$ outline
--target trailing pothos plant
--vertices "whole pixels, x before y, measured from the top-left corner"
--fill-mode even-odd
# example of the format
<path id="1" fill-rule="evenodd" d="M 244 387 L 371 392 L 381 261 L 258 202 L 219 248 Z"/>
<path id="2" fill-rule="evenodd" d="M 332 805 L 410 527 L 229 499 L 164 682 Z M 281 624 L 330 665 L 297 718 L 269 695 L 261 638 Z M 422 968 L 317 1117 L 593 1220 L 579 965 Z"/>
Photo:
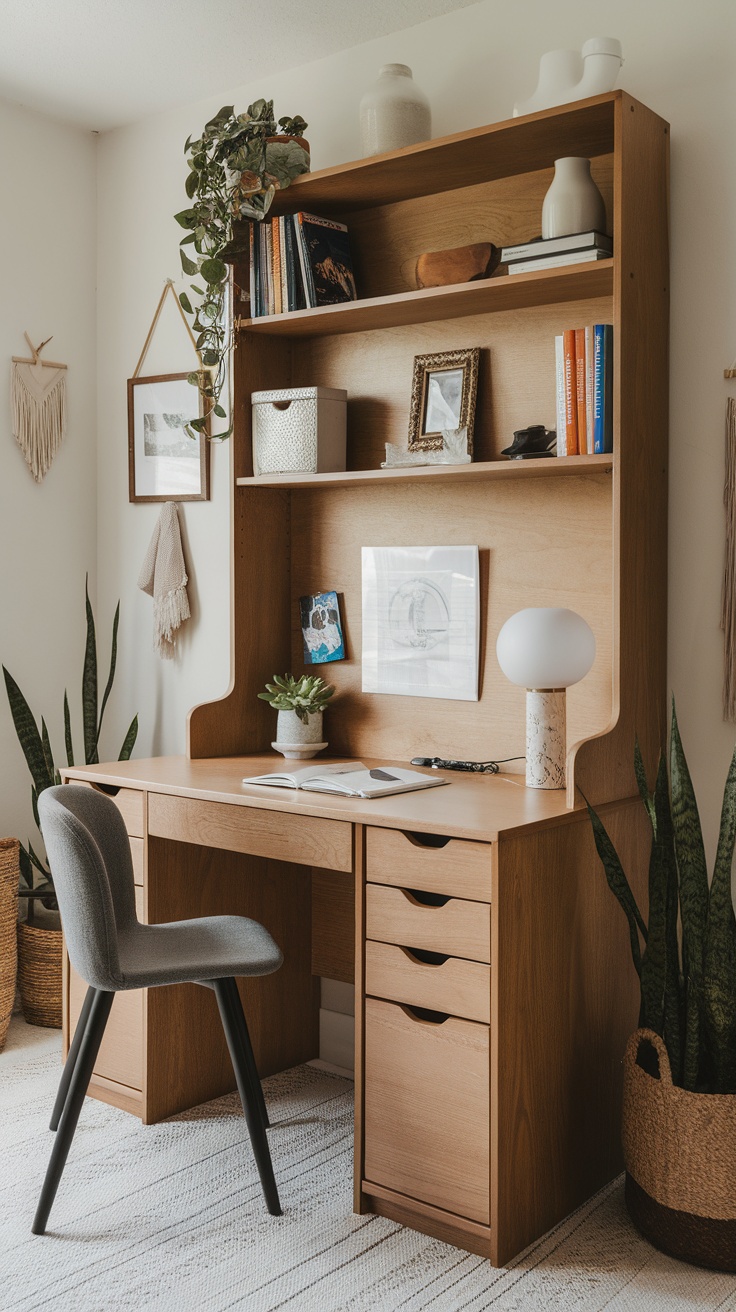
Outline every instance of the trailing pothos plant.
<path id="1" fill-rule="evenodd" d="M 633 961 L 641 982 L 640 1026 L 651 1029 L 662 1037 L 667 1047 L 674 1083 L 688 1090 L 705 1093 L 736 1093 L 736 926 L 731 887 L 731 872 L 736 836 L 736 749 L 726 779 L 713 877 L 709 885 L 704 845 L 696 799 L 679 731 L 673 698 L 668 776 L 665 758 L 660 757 L 654 791 L 650 795 L 638 742 L 635 749 L 635 773 L 640 795 L 651 825 L 652 843 L 649 867 L 649 923 L 645 922 L 611 840 L 595 811 L 588 805 L 597 850 L 610 886 L 628 918 Z"/>
<path id="2" fill-rule="evenodd" d="M 190 205 L 174 216 L 188 234 L 179 242 L 183 273 L 192 280 L 189 293 L 181 292 L 179 299 L 183 309 L 191 318 L 204 370 L 189 373 L 189 382 L 198 387 L 204 402 L 204 415 L 189 424 L 194 433 L 204 432 L 212 415 L 225 420 L 227 410 L 219 403 L 225 379 L 227 357 L 233 345 L 234 329 L 226 314 L 228 264 L 248 254 L 248 228 L 241 220 L 262 221 L 269 209 L 277 189 L 286 188 L 295 177 L 309 170 L 309 155 L 299 141 L 308 124 L 300 117 L 273 119 L 273 101 L 257 100 L 245 112 L 235 115 L 233 106 L 225 106 L 207 123 L 198 139 L 188 138 L 184 146 L 189 170 L 185 186 Z M 227 438 L 233 426 L 213 436 Z M 275 136 L 280 128 L 282 140 Z"/>
<path id="3" fill-rule="evenodd" d="M 54 761 L 47 724 L 42 716 L 40 730 L 26 700 L 17 683 L 3 665 L 3 673 L 14 726 L 32 778 L 31 796 L 34 820 L 40 832 L 38 797 L 47 788 L 61 783 L 61 777 Z M 82 682 L 82 720 L 85 764 L 99 763 L 98 748 L 104 713 L 114 681 L 117 656 L 117 640 L 120 606 L 118 601 L 113 623 L 109 672 L 98 715 L 98 677 L 95 621 L 85 581 L 86 637 Z M 56 909 L 52 874 L 47 863 L 36 851 L 29 839 L 27 847 L 20 846 L 20 896 L 28 899 L 30 922 L 34 900 L 39 899 L 47 909 Z M 65 747 L 68 767 L 75 765 L 71 721 L 68 697 L 65 689 L 63 708 Z M 138 733 L 138 719 L 136 714 L 128 729 L 117 759 L 126 761 L 131 755 Z"/>

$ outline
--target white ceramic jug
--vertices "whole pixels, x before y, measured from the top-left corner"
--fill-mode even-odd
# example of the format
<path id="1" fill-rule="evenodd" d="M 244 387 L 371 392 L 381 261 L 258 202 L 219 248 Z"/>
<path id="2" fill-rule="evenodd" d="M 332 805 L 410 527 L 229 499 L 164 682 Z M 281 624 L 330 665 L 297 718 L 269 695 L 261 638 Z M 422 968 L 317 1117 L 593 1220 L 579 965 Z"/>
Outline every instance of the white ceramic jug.
<path id="1" fill-rule="evenodd" d="M 360 125 L 363 152 L 365 156 L 375 155 L 427 140 L 431 137 L 431 112 L 428 99 L 424 93 L 413 81 L 411 68 L 403 64 L 386 64 L 380 70 L 378 79 L 362 98 L 360 105 Z"/>
<path id="2" fill-rule="evenodd" d="M 570 234 L 594 231 L 606 233 L 606 215 L 603 197 L 591 176 L 589 159 L 578 157 L 566 157 L 555 161 L 555 176 L 544 198 L 542 213 L 542 235 L 544 239 L 564 236 Z"/>

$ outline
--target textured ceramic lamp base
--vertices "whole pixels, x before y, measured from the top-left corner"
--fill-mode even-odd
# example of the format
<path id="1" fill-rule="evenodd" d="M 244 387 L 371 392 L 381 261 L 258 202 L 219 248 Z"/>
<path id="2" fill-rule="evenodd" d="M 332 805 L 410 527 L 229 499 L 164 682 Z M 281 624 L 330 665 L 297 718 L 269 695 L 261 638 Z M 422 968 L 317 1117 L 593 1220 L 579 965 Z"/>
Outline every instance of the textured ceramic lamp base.
<path id="1" fill-rule="evenodd" d="M 526 701 L 526 786 L 549 789 L 562 789 L 566 786 L 565 769 L 566 745 L 566 689 L 554 690 L 528 690 Z"/>

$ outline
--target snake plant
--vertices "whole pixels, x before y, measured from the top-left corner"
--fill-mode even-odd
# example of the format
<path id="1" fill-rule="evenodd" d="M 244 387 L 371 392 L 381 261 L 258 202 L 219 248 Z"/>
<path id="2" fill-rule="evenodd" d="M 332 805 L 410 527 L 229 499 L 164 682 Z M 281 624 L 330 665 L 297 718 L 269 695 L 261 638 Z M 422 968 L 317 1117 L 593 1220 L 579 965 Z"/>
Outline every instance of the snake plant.
<path id="1" fill-rule="evenodd" d="M 256 694 L 259 698 L 265 700 L 274 708 L 279 711 L 293 710 L 302 722 L 307 723 L 308 715 L 323 711 L 335 691 L 334 686 L 328 685 L 318 676 L 303 676 L 297 678 L 289 674 L 282 676 L 274 676 L 274 683 L 266 683 L 266 691 Z"/>
<path id="2" fill-rule="evenodd" d="M 668 775 L 664 757 L 660 757 L 654 790 L 650 795 L 638 743 L 635 749 L 635 772 L 639 792 L 651 823 L 652 843 L 649 867 L 649 923 L 644 921 L 613 844 L 596 812 L 588 805 L 596 847 L 611 891 L 615 894 L 628 919 L 633 961 L 641 981 L 640 1025 L 654 1030 L 666 1042 L 674 1083 L 694 1092 L 736 1093 L 736 925 L 731 888 L 731 871 L 736 835 L 736 748 L 726 778 L 713 876 L 709 883 L 698 807 L 678 727 L 673 698 Z"/>
<path id="3" fill-rule="evenodd" d="M 40 730 L 20 687 L 4 665 L 3 673 L 14 726 L 32 778 L 31 796 L 34 819 L 40 831 L 38 797 L 45 789 L 61 782 L 60 774 L 55 764 L 47 724 L 42 716 Z M 98 747 L 103 718 L 114 680 L 117 656 L 117 638 L 120 606 L 118 601 L 113 623 L 109 672 L 98 715 L 98 678 L 95 621 L 85 581 L 86 639 L 82 681 L 82 720 L 85 764 L 99 763 Z M 18 894 L 31 900 L 40 898 L 46 906 L 55 907 L 53 881 L 49 867 L 37 853 L 29 839 L 27 848 L 21 844 L 20 853 L 21 885 Z M 65 746 L 67 765 L 74 766 L 74 754 L 68 697 L 65 689 L 63 708 Z M 136 715 L 128 728 L 118 759 L 127 760 L 130 756 L 138 733 L 138 720 Z"/>

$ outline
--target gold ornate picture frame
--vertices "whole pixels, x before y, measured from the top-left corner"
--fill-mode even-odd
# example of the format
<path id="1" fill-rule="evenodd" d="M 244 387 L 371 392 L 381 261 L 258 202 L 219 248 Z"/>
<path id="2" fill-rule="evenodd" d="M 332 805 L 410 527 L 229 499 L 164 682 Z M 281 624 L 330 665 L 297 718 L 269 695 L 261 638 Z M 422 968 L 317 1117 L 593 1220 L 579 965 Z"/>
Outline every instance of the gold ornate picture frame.
<path id="1" fill-rule="evenodd" d="M 467 428 L 468 440 L 468 451 L 472 456 L 480 347 L 415 356 L 414 361 L 408 443 L 408 451 L 423 451 L 440 449 L 442 445 L 441 429 Z"/>

